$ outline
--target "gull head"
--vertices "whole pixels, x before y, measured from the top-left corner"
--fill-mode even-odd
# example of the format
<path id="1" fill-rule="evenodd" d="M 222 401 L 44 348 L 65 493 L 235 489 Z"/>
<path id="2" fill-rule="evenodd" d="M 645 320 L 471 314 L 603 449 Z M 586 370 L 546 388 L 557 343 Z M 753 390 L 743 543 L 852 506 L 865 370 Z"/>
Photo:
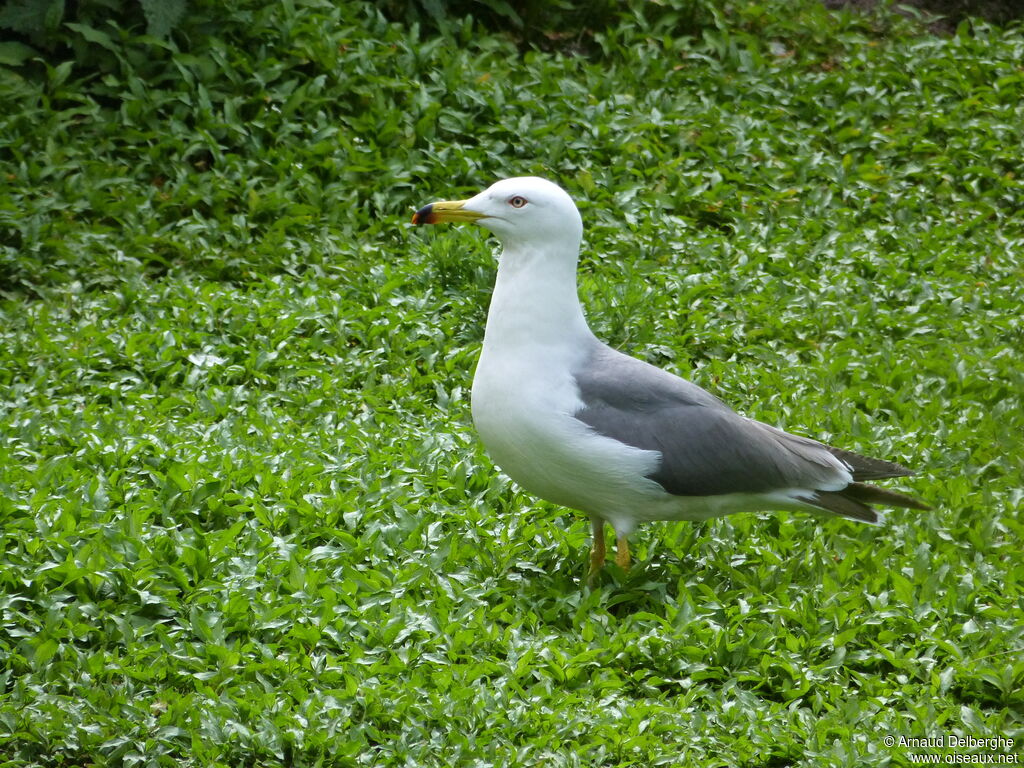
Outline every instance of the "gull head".
<path id="1" fill-rule="evenodd" d="M 518 177 L 499 181 L 470 199 L 459 201 L 434 202 L 415 212 L 412 220 L 414 224 L 433 224 L 443 222 L 467 222 L 476 223 L 494 233 L 505 247 L 533 247 L 544 249 L 555 244 L 577 250 L 582 236 L 582 221 L 574 202 L 564 190 L 553 182 L 537 177 Z"/>

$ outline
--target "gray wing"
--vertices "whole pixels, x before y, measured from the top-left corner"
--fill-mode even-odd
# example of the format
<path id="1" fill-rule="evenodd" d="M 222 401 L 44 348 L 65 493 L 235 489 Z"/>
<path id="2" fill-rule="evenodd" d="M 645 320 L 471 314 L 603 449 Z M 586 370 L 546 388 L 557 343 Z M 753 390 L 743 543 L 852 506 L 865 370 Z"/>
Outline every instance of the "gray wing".
<path id="1" fill-rule="evenodd" d="M 660 369 L 601 345 L 574 374 L 584 406 L 575 416 L 601 434 L 638 448 L 662 452 L 661 467 L 649 476 L 673 495 L 704 496 L 734 493 L 757 493 L 786 488 L 834 488 L 844 480 L 828 447 L 814 441 L 792 435 L 738 415 L 717 398 L 696 385 Z"/>

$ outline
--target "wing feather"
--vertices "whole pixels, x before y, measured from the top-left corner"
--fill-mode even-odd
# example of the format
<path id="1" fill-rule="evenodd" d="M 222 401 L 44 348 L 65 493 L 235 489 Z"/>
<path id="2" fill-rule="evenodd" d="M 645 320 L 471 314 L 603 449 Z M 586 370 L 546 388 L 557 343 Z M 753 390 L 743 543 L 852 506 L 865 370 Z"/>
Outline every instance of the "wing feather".
<path id="1" fill-rule="evenodd" d="M 662 452 L 662 464 L 650 477 L 676 496 L 706 496 L 733 493 L 757 493 L 788 488 L 842 489 L 849 481 L 850 475 L 824 445 L 804 438 L 797 438 L 736 414 L 716 397 L 692 383 L 608 348 L 599 349 L 575 374 L 583 407 L 575 416 L 601 434 L 639 448 Z"/>
<path id="2" fill-rule="evenodd" d="M 661 452 L 661 466 L 649 476 L 671 494 L 682 496 L 710 496 L 737 493 L 762 493 L 781 490 L 798 492 L 793 498 L 824 511 L 874 524 L 879 518 L 868 504 L 927 510 L 929 505 L 904 494 L 865 484 L 863 480 L 908 476 L 914 472 L 898 464 L 836 448 L 740 416 L 717 398 L 696 385 L 660 369 L 602 346 L 574 373 L 583 407 L 574 415 L 597 432 L 638 448 Z"/>

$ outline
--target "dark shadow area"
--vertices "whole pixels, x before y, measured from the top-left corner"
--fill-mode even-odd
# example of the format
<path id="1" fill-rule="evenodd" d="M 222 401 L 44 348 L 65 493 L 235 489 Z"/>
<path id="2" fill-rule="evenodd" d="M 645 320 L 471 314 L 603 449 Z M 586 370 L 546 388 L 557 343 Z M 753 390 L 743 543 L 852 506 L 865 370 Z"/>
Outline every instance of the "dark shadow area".
<path id="1" fill-rule="evenodd" d="M 955 31 L 960 22 L 969 17 L 980 18 L 995 24 L 1004 25 L 1024 18 L 1024 4 L 1019 0 L 900 0 L 892 5 L 895 11 L 909 15 L 913 13 L 911 9 L 915 9 L 923 14 L 932 32 L 949 34 Z M 828 9 L 851 8 L 867 11 L 872 10 L 879 6 L 887 4 L 887 0 L 822 0 Z M 942 18 L 929 21 L 928 16 L 937 16 Z"/>

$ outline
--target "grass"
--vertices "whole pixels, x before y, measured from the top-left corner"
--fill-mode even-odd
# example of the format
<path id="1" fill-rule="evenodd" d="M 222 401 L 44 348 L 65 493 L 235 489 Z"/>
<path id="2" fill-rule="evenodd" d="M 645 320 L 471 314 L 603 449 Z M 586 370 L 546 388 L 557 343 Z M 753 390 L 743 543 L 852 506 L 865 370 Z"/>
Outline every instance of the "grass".
<path id="1" fill-rule="evenodd" d="M 106 29 L 93 36 L 94 65 L 55 60 L 0 72 L 0 692 L 0 766 L 908 766 L 917 751 L 962 758 L 1019 754 L 1024 740 L 1024 561 L 1021 557 L 1024 227 L 1020 148 L 1024 142 L 1024 31 L 976 24 L 942 39 L 894 16 L 835 14 L 807 4 L 727 2 L 693 35 L 682 34 L 673 6 L 627 5 L 618 23 L 544 52 L 470 22 L 447 19 L 443 36 L 379 17 L 369 4 L 235 4 L 216 27 L 172 43 Z M 744 515 L 705 524 L 651 524 L 633 537 L 637 566 L 628 575 L 610 566 L 600 589 L 585 591 L 587 521 L 521 492 L 489 464 L 472 431 L 467 397 L 493 276 L 492 243 L 474 230 L 414 231 L 406 222 L 418 204 L 472 193 L 496 178 L 530 172 L 560 180 L 579 201 L 587 227 L 580 286 L 594 331 L 617 347 L 696 380 L 752 417 L 921 469 L 905 486 L 935 506 L 930 513 L 893 511 L 882 529 L 800 514 Z M 884 740 L 942 735 L 1013 739 L 1012 748 L 913 750 Z"/>

